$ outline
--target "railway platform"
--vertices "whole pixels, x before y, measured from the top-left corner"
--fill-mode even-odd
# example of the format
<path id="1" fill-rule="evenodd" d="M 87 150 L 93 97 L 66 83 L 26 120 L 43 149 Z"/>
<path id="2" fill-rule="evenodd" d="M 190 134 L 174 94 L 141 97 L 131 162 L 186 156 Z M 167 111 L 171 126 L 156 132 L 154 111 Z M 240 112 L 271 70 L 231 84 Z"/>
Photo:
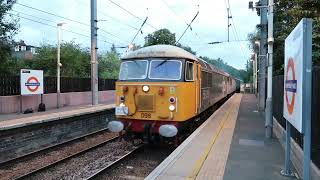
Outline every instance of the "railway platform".
<path id="1" fill-rule="evenodd" d="M 45 112 L 39 112 L 28 114 L 20 114 L 0 115 L 0 164 L 49 147 L 59 144 L 106 129 L 109 120 L 114 118 L 114 105 L 112 101 L 110 104 L 101 104 L 93 106 L 91 105 L 73 106 L 65 107 L 59 109 L 49 110 Z"/>
<path id="2" fill-rule="evenodd" d="M 284 151 L 277 139 L 266 140 L 264 135 L 265 129 L 263 116 L 257 111 L 257 101 L 254 95 L 250 94 L 235 94 L 192 134 L 155 169 L 149 175 L 146 179 L 150 180 L 153 179 L 183 179 L 238 180 L 246 180 L 250 179 L 261 180 L 268 180 L 273 179 L 282 180 L 291 179 L 280 175 L 280 171 L 283 167 L 284 159 Z"/>
<path id="3" fill-rule="evenodd" d="M 89 105 L 73 106 L 63 107 L 58 109 L 54 109 L 48 110 L 44 112 L 38 112 L 27 114 L 4 114 L 0 115 L 0 131 L 3 130 L 7 130 L 15 128 L 23 127 L 25 126 L 48 122 L 82 115 L 87 114 L 99 112 L 106 110 L 112 109 L 115 105 L 111 101 L 110 103 L 104 104 L 100 104 L 95 106 Z"/>

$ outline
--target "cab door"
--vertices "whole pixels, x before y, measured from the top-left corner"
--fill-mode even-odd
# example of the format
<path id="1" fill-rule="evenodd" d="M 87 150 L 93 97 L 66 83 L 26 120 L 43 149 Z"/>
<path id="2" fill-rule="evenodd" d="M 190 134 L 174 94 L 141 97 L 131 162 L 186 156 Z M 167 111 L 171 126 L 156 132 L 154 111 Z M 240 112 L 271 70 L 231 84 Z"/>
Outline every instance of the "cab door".
<path id="1" fill-rule="evenodd" d="M 200 113 L 201 105 L 201 65 L 197 63 L 195 63 L 195 69 L 196 85 L 196 96 L 195 94 L 196 100 L 196 114 L 199 114 Z"/>
<path id="2" fill-rule="evenodd" d="M 196 62 L 194 61 L 186 61 L 185 72 L 185 78 L 186 82 L 190 83 L 192 84 L 191 89 L 192 87 L 192 93 L 193 103 L 192 101 L 193 106 L 193 110 L 195 114 L 198 114 L 199 111 L 198 106 L 199 108 L 200 96 L 199 98 L 200 92 L 200 88 L 198 72 L 198 66 Z"/>

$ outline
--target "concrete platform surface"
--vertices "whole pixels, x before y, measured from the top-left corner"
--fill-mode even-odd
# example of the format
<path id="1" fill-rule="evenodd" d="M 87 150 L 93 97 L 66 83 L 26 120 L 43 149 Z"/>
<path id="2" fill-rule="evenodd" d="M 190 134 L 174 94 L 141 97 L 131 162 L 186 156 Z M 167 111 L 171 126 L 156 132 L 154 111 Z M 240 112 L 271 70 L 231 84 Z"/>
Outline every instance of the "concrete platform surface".
<path id="1" fill-rule="evenodd" d="M 284 166 L 284 151 L 276 137 L 269 140 L 265 138 L 265 120 L 263 115 L 258 112 L 257 101 L 256 97 L 251 94 L 245 94 L 242 98 L 236 125 L 232 140 L 223 180 L 286 180 L 292 178 L 285 177 L 279 174 L 281 170 Z"/>
<path id="2" fill-rule="evenodd" d="M 173 153 L 162 162 L 146 179 L 161 179 L 165 180 L 172 179 L 194 179 L 198 178 L 220 179 L 223 177 L 224 169 L 228 154 L 229 148 L 231 141 L 236 118 L 238 113 L 239 106 L 242 94 L 235 94 L 212 115 L 176 149 Z"/>
<path id="3" fill-rule="evenodd" d="M 257 101 L 254 95 L 248 94 L 235 94 L 223 105 L 204 123 L 193 133 L 145 179 L 149 180 L 154 179 L 172 180 L 186 179 L 209 180 L 284 180 L 291 179 L 280 175 L 280 171 L 284 163 L 284 152 L 280 144 L 277 139 L 268 140 L 264 138 L 264 118 L 257 110 Z"/>
<path id="4" fill-rule="evenodd" d="M 114 108 L 115 104 L 112 103 L 114 102 L 110 102 L 110 104 L 104 104 L 94 105 L 96 106 L 89 105 L 73 106 L 63 107 L 59 109 L 53 109 L 43 112 L 38 112 L 27 114 L 10 114 L 0 115 L 0 131 L 5 130 L 14 129 L 12 128 L 17 128 L 29 125 L 42 123 L 61 119 L 87 114 L 98 112 Z"/>

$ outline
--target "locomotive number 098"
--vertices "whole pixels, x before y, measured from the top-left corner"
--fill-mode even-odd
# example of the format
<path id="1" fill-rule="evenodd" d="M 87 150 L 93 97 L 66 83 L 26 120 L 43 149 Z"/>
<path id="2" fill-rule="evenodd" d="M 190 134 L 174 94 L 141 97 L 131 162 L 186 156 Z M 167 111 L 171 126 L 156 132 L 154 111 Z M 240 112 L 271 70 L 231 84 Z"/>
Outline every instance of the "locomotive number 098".
<path id="1" fill-rule="evenodd" d="M 151 113 L 141 113 L 141 118 L 143 118 L 147 119 L 151 118 Z"/>

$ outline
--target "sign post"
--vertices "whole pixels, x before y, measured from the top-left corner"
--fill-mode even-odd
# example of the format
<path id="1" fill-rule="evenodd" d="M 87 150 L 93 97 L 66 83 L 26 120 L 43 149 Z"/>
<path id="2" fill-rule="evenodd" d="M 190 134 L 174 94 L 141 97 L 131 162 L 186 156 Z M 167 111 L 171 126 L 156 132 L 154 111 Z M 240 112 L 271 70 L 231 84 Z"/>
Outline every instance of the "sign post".
<path id="1" fill-rule="evenodd" d="M 25 95 L 34 95 L 43 94 L 43 71 L 41 70 L 35 70 L 25 69 L 21 69 L 20 72 L 20 85 L 21 89 L 20 104 L 20 110 L 22 113 L 22 96 Z"/>
<path id="2" fill-rule="evenodd" d="M 311 137 L 311 98 L 312 68 L 312 19 L 303 18 L 300 22 L 285 40 L 285 54 L 284 89 L 284 99 L 283 116 L 287 121 L 286 136 L 285 169 L 281 172 L 283 175 L 290 176 L 292 175 L 290 168 L 290 140 L 291 136 L 290 133 L 291 125 L 295 127 L 298 131 L 304 135 L 304 145 L 303 150 L 304 154 L 303 171 L 303 180 L 310 180 L 310 159 Z"/>

